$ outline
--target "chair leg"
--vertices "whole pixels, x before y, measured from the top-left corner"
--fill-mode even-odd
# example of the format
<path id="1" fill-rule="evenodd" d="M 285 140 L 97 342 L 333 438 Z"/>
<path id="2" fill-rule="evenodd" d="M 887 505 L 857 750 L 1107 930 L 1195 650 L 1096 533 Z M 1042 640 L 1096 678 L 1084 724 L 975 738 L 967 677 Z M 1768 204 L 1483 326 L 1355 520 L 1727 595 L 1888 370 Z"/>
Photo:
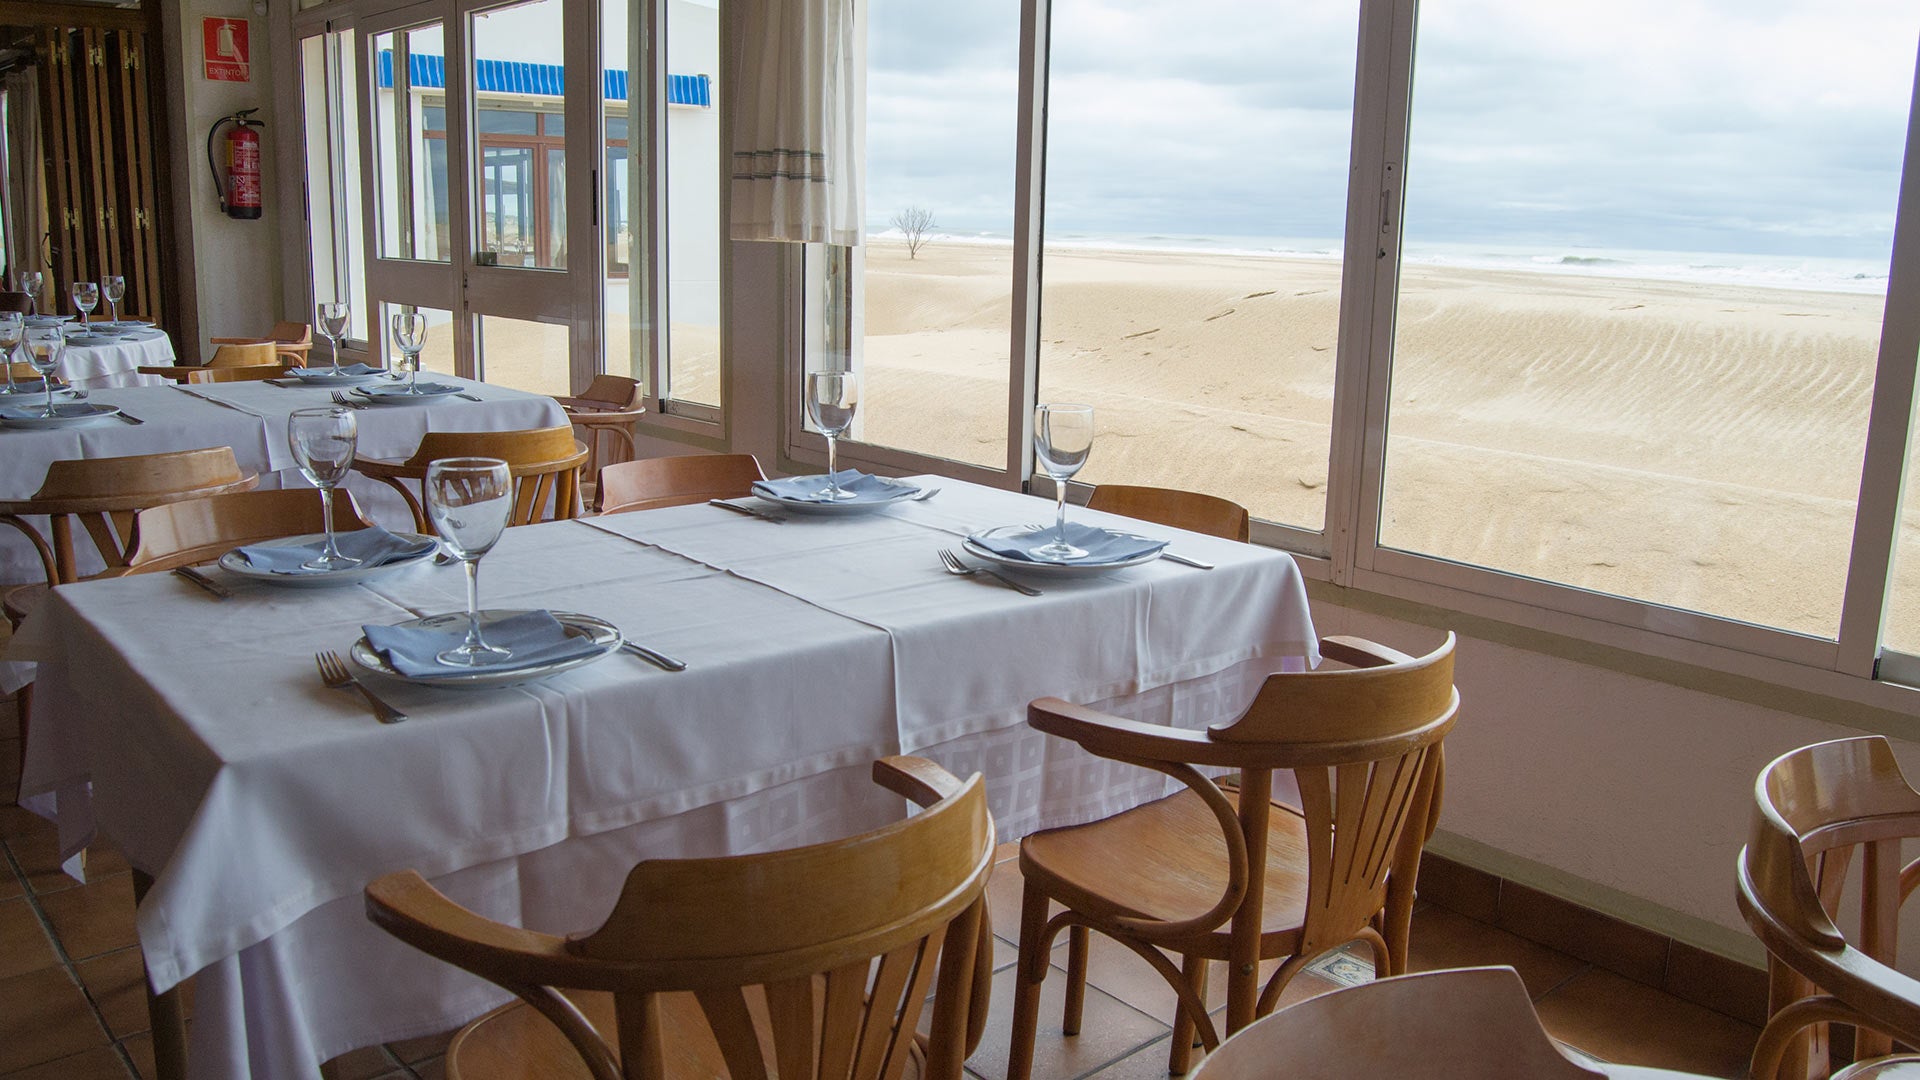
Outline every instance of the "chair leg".
<path id="1" fill-rule="evenodd" d="M 1018 960 L 1015 979 L 1015 997 L 1009 1047 L 1007 1080 L 1029 1080 L 1036 1037 L 1040 994 L 1047 971 L 1046 931 L 1049 903 L 1048 897 L 1029 881 L 1024 886 Z"/>
<path id="2" fill-rule="evenodd" d="M 185 1016 L 181 998 L 181 989 L 177 986 L 161 994 L 155 994 L 143 977 L 150 1020 L 156 1074 L 159 1080 L 183 1080 L 186 1075 L 186 1039 Z M 152 878 L 137 869 L 132 872 L 136 905 L 154 884 Z"/>
<path id="3" fill-rule="evenodd" d="M 1089 929 L 1083 926 L 1075 925 L 1069 928 L 1069 952 L 1067 974 L 1068 982 L 1066 987 L 1062 1026 L 1063 1035 L 1079 1035 L 1083 1014 L 1089 946 Z"/>
<path id="4" fill-rule="evenodd" d="M 1170 1075 L 1184 1075 L 1189 1069 L 1192 1048 L 1203 1044 L 1198 1035 L 1198 1024 L 1185 1007 L 1176 1002 L 1176 1012 L 1171 1034 L 1168 1071 Z M 1186 982 L 1204 1004 L 1206 998 L 1206 989 L 1208 960 L 1189 955 L 1183 958 L 1182 972 Z"/>

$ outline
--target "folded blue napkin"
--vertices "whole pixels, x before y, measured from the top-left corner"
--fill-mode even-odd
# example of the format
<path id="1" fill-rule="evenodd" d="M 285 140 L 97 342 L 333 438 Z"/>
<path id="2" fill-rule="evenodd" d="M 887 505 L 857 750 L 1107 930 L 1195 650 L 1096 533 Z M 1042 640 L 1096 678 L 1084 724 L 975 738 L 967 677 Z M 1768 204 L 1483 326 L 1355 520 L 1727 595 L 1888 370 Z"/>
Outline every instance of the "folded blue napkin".
<path id="1" fill-rule="evenodd" d="M 483 626 L 483 637 L 487 644 L 511 650 L 511 657 L 491 667 L 519 669 L 596 654 L 602 650 L 587 637 L 571 637 L 548 610 L 525 611 Z M 369 644 L 399 673 L 414 677 L 450 676 L 475 669 L 441 663 L 435 658 L 441 652 L 459 645 L 466 639 L 467 619 L 456 615 L 439 627 L 366 625 L 362 628 Z"/>
<path id="2" fill-rule="evenodd" d="M 330 365 L 290 369 L 289 374 L 295 377 L 309 379 L 376 374 L 385 374 L 384 370 L 364 363 L 355 363 L 341 366 L 337 374 Z"/>
<path id="3" fill-rule="evenodd" d="M 397 560 L 423 555 L 437 547 L 432 539 L 415 540 L 397 536 L 377 526 L 336 535 L 336 546 L 343 555 L 361 560 L 356 569 L 369 569 Z M 237 549 L 251 567 L 277 574 L 322 574 L 328 571 L 304 568 L 301 564 L 317 556 L 324 547 L 324 539 L 298 545 L 248 545 Z"/>
<path id="4" fill-rule="evenodd" d="M 1065 526 L 1066 542 L 1089 552 L 1085 557 L 1070 560 L 1074 564 L 1096 564 L 1118 562 L 1157 552 L 1170 542 L 1116 532 L 1095 526 L 1069 521 Z M 1030 531 L 1013 531 L 990 534 L 975 534 L 969 538 L 972 543 L 1007 558 L 1041 563 L 1062 561 L 1033 555 L 1033 550 L 1056 541 L 1060 534 L 1053 526 L 1043 526 Z"/>
<path id="5" fill-rule="evenodd" d="M 404 383 L 391 383 L 360 387 L 356 388 L 354 392 L 367 397 L 442 396 L 460 392 L 462 388 L 458 385 L 423 382 L 417 382 L 415 389 L 410 392 Z"/>
<path id="6" fill-rule="evenodd" d="M 883 502 L 911 495 L 916 488 L 849 469 L 833 474 L 841 489 L 852 493 L 857 497 L 841 502 Z M 824 475 L 812 475 L 754 482 L 753 487 L 775 499 L 812 503 L 827 503 L 835 501 L 825 494 L 829 479 Z"/>

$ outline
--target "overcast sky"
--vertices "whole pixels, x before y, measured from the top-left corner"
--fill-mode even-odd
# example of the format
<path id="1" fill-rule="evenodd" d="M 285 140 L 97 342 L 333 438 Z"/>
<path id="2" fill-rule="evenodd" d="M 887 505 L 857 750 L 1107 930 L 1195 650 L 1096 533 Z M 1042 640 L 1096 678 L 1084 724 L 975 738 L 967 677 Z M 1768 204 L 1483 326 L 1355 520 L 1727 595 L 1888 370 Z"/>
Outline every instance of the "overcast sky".
<path id="1" fill-rule="evenodd" d="M 1920 21 L 1910 0 L 1425 0 L 1418 31 L 1407 218 L 1409 242 L 1886 257 Z M 1337 238 L 1344 213 L 1357 30 L 1355 6 L 1326 0 L 1053 0 L 1047 224 L 1050 235 Z M 1007 234 L 1011 229 L 1018 0 L 871 0 L 869 34 L 869 218 L 875 228 L 908 203 L 932 208 L 945 231 Z"/>

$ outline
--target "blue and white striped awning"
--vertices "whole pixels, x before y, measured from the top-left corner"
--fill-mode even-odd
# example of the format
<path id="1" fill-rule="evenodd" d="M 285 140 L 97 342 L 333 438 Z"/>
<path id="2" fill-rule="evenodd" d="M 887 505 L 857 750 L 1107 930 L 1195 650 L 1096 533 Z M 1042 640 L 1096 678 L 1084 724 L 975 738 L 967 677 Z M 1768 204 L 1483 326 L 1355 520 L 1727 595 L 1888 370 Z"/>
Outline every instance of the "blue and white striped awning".
<path id="1" fill-rule="evenodd" d="M 474 62 L 477 92 L 506 93 L 558 97 L 563 95 L 564 71 L 563 65 L 481 59 Z M 712 104 L 710 77 L 706 75 L 667 75 L 668 104 L 709 108 Z M 445 61 L 443 56 L 416 53 L 409 56 L 409 81 L 412 87 L 422 89 L 444 89 L 446 81 Z M 629 73 L 623 70 L 609 69 L 603 72 L 603 92 L 608 101 L 626 101 L 629 94 Z M 383 50 L 379 55 L 379 86 L 390 89 L 393 84 L 393 52 Z"/>

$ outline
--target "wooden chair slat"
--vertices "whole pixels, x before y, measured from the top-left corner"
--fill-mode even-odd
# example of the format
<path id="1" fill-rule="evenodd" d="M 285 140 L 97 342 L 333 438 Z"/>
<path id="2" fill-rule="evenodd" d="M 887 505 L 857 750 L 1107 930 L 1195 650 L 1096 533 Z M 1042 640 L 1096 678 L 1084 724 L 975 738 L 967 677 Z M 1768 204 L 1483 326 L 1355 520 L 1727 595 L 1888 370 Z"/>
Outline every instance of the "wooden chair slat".
<path id="1" fill-rule="evenodd" d="M 1168 526 L 1245 542 L 1250 539 L 1250 515 L 1243 506 L 1219 497 L 1174 489 L 1130 485 L 1102 484 L 1095 488 L 1087 504 L 1090 509 L 1118 514 Z"/>
<path id="2" fill-rule="evenodd" d="M 887 1066 L 892 1044 L 894 1009 L 912 979 L 920 954 L 920 942 L 915 941 L 890 951 L 883 956 L 873 977 L 869 993 L 870 1005 L 860 1039 L 852 1075 L 855 1080 L 877 1080 Z"/>
<path id="3" fill-rule="evenodd" d="M 764 1054 L 748 1003 L 745 990 L 739 987 L 695 990 L 695 994 L 725 1058 L 731 1080 L 767 1080 L 768 1074 Z"/>
<path id="4" fill-rule="evenodd" d="M 866 993 L 871 963 L 864 960 L 834 968 L 826 974 L 818 1074 L 820 1080 L 849 1080 L 867 1004 Z"/>
<path id="5" fill-rule="evenodd" d="M 553 428 L 484 432 L 427 432 L 410 458 L 399 462 L 356 457 L 354 470 L 388 485 L 400 493 L 414 515 L 416 532 L 434 534 L 415 489 L 424 480 L 428 465 L 440 458 L 483 457 L 507 461 L 516 486 L 510 524 L 515 526 L 575 517 L 579 513 L 577 472 L 587 459 L 587 449 L 574 439 L 570 426 Z"/>
<path id="6" fill-rule="evenodd" d="M 764 985 L 777 1074 L 781 1080 L 813 1080 L 819 1056 L 819 1028 L 816 1008 L 815 979 L 812 975 L 776 980 Z"/>
<path id="7" fill-rule="evenodd" d="M 606 466 L 600 471 L 597 495 L 603 514 L 609 514 L 697 503 L 716 498 L 739 498 L 749 494 L 752 483 L 766 478 L 757 460 L 750 454 L 690 455 L 634 460 Z"/>

